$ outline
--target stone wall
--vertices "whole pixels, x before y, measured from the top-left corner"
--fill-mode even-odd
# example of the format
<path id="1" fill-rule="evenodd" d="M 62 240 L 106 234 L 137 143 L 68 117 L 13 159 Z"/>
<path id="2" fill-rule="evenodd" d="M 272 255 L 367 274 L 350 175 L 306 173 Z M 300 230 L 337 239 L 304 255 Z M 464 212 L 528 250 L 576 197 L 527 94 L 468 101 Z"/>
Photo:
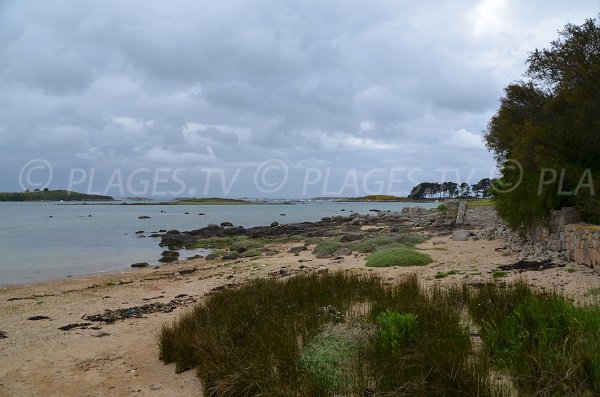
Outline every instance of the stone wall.
<path id="1" fill-rule="evenodd" d="M 549 245 L 552 250 L 560 252 L 569 259 L 577 263 L 586 265 L 600 271 L 600 226 L 581 223 L 581 219 L 579 214 L 575 208 L 571 207 L 565 207 L 560 210 L 553 211 L 551 215 L 551 228 L 549 238 Z"/>
<path id="2" fill-rule="evenodd" d="M 565 228 L 565 237 L 564 241 L 569 259 L 581 264 L 586 265 L 600 271 L 600 226 L 583 224 L 568 224 Z"/>

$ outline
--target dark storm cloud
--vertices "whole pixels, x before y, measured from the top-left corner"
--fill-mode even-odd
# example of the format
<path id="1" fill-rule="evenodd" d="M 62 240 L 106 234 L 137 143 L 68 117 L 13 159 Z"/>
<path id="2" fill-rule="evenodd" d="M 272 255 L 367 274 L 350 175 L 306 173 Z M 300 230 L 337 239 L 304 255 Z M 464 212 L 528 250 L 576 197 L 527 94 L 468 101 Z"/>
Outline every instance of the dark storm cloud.
<path id="1" fill-rule="evenodd" d="M 136 1 L 57 1 L 0 3 L 0 147 L 4 155 L 0 190 L 19 190 L 19 168 L 33 158 L 47 159 L 56 168 L 52 188 L 65 187 L 71 168 L 93 169 L 108 178 L 118 166 L 129 173 L 140 167 L 185 166 L 190 170 L 189 178 L 207 168 L 220 167 L 230 173 L 275 157 L 289 165 L 291 183 L 275 194 L 281 196 L 298 196 L 304 170 L 313 167 L 331 168 L 341 180 L 350 168 L 363 175 L 373 168 L 422 168 L 421 178 L 437 178 L 442 170 L 458 166 L 458 179 L 486 177 L 493 171 L 493 160 L 481 143 L 480 134 L 497 105 L 503 86 L 521 77 L 528 51 L 548 44 L 566 22 L 580 23 L 597 12 L 595 1 L 554 4 L 497 0 L 445 2 L 351 1 L 300 2 L 294 1 L 160 2 Z M 245 183 L 236 183 L 230 194 L 255 195 L 246 175 Z"/>

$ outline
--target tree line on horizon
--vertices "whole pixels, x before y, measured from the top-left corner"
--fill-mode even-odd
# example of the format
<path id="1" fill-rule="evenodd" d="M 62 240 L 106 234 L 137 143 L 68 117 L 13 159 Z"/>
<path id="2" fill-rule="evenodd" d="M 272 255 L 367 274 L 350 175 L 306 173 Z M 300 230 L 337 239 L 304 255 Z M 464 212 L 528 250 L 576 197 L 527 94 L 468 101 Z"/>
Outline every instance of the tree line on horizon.
<path id="1" fill-rule="evenodd" d="M 470 185 L 465 182 L 459 184 L 455 182 L 443 182 L 439 183 L 435 182 L 422 182 L 413 187 L 408 197 L 414 199 L 437 198 L 487 198 L 491 196 L 490 188 L 492 183 L 490 178 L 484 178 L 479 181 Z"/>

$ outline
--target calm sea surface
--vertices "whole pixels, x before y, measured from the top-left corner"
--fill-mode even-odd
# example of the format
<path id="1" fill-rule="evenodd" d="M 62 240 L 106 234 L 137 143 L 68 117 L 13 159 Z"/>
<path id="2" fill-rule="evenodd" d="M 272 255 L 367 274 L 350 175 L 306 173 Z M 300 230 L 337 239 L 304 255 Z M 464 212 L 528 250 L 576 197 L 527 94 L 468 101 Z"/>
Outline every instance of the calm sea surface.
<path id="1" fill-rule="evenodd" d="M 352 212 L 367 213 L 372 209 L 398 211 L 407 206 L 435 207 L 436 203 L 341 203 L 323 202 L 287 205 L 283 204 L 255 205 L 197 205 L 175 206 L 148 205 L 144 206 L 122 205 L 89 205 L 48 202 L 27 203 L 0 203 L 0 285 L 4 285 L 56 279 L 72 276 L 129 269 L 133 262 L 146 262 L 157 265 L 162 248 L 158 246 L 159 238 L 142 238 L 136 235 L 136 231 L 143 231 L 147 235 L 162 229 L 194 230 L 212 223 L 230 222 L 247 227 L 268 225 L 274 221 L 285 223 L 320 220 L 323 216 L 348 215 Z M 199 251 L 182 251 L 182 257 L 194 255 Z M 144 215 L 151 219 L 137 219 Z"/>

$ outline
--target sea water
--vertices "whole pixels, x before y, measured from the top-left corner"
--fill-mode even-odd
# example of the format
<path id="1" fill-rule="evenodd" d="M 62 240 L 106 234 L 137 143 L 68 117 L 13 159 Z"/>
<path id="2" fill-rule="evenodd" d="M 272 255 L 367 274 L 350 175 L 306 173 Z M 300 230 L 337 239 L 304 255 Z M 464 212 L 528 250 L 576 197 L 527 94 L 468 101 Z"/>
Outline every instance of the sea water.
<path id="1" fill-rule="evenodd" d="M 48 202 L 0 202 L 0 285 L 25 283 L 128 269 L 134 262 L 147 262 L 152 265 L 157 264 L 163 248 L 159 247 L 160 238 L 142 237 L 135 232 L 143 231 L 143 237 L 164 229 L 192 230 L 204 227 L 211 223 L 219 224 L 226 221 L 246 227 L 269 225 L 273 222 L 286 223 L 318 220 L 326 216 L 349 215 L 353 212 L 365 214 L 374 209 L 385 211 L 400 211 L 403 207 L 414 206 L 435 207 L 437 203 L 311 202 L 292 204 L 228 205 L 124 205 L 100 203 L 79 204 Z M 181 258 L 203 252 L 182 250 Z M 147 215 L 150 219 L 138 219 Z"/>

